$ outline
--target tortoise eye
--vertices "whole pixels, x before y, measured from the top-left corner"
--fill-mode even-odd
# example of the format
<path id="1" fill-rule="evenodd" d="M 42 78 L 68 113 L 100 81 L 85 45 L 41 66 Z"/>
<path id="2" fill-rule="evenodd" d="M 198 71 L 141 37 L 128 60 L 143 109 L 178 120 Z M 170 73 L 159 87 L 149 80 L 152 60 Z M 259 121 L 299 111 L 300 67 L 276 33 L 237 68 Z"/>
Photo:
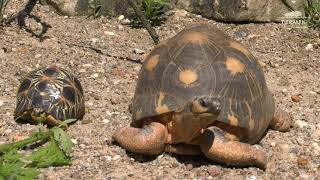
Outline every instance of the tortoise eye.
<path id="1" fill-rule="evenodd" d="M 208 103 L 202 99 L 199 99 L 198 101 L 200 105 L 204 107 L 208 107 Z"/>
<path id="2" fill-rule="evenodd" d="M 75 103 L 76 96 L 75 94 L 75 90 L 71 87 L 64 87 L 63 90 L 63 96 L 69 101 L 73 103 Z"/>
<path id="3" fill-rule="evenodd" d="M 18 92 L 19 93 L 20 93 L 27 90 L 30 86 L 31 82 L 29 79 L 25 79 L 25 81 L 24 79 L 20 86 Z"/>

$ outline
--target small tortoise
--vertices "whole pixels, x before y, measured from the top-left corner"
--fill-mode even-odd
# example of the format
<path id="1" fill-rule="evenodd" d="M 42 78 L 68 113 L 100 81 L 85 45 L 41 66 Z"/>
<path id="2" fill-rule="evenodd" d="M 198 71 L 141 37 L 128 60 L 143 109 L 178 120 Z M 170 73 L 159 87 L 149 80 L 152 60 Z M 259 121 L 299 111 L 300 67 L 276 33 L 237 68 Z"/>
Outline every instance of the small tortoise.
<path id="1" fill-rule="evenodd" d="M 50 125 L 54 126 L 67 119 L 82 119 L 85 113 L 84 96 L 82 87 L 79 80 L 74 75 L 67 71 L 56 66 L 50 66 L 46 67 L 40 68 L 31 72 L 22 80 L 17 93 L 17 102 L 15 112 L 15 120 L 26 121 L 34 123 L 44 122 Z"/>
<path id="2" fill-rule="evenodd" d="M 155 155 L 165 152 L 189 155 L 203 154 L 210 159 L 229 165 L 238 166 L 256 166 L 264 169 L 267 162 L 267 157 L 265 153 L 251 144 L 257 143 L 265 133 L 268 127 L 281 131 L 287 131 L 289 127 L 289 115 L 275 107 L 274 100 L 267 86 L 263 72 L 258 62 L 248 50 L 240 43 L 231 39 L 212 25 L 197 25 L 180 32 L 176 36 L 157 46 L 147 57 L 140 72 L 132 105 L 133 121 L 130 127 L 121 128 L 114 133 L 113 138 L 121 146 L 127 150 L 148 155 Z"/>

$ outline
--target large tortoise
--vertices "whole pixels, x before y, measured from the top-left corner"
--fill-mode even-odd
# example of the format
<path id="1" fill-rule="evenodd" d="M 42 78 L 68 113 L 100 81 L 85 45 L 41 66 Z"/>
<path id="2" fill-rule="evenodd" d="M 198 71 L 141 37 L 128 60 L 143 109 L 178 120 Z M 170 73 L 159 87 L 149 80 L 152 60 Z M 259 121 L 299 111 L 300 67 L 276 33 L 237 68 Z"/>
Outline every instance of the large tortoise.
<path id="1" fill-rule="evenodd" d="M 17 94 L 17 102 L 14 116 L 16 120 L 34 123 L 44 122 L 51 126 L 58 125 L 63 121 L 67 119 L 82 119 L 85 113 L 84 96 L 82 87 L 79 80 L 71 73 L 62 68 L 51 65 L 53 66 L 42 67 L 31 72 L 22 79 Z"/>
<path id="2" fill-rule="evenodd" d="M 114 133 L 113 137 L 121 146 L 127 150 L 148 155 L 155 155 L 165 152 L 190 155 L 203 154 L 210 159 L 229 165 L 244 166 L 256 166 L 264 169 L 268 158 L 265 153 L 255 146 L 251 145 L 257 143 L 265 133 L 268 127 L 281 131 L 289 130 L 289 115 L 275 107 L 274 100 L 267 86 L 263 72 L 258 62 L 248 50 L 240 43 L 231 39 L 212 25 L 197 25 L 182 31 L 172 38 L 159 45 L 147 56 L 140 73 L 132 105 L 133 121 L 130 127 L 121 128 Z"/>

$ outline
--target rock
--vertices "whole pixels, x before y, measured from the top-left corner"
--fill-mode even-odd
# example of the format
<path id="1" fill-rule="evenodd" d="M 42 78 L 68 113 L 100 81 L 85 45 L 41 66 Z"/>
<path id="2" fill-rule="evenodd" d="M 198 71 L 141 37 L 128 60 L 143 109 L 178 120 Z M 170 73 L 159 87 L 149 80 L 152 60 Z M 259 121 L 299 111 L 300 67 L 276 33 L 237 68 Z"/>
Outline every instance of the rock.
<path id="1" fill-rule="evenodd" d="M 1 99 L 0 102 L 0 106 L 3 106 L 4 103 Z"/>
<path id="2" fill-rule="evenodd" d="M 108 119 L 104 119 L 102 122 L 106 124 L 110 122 L 109 121 Z"/>
<path id="3" fill-rule="evenodd" d="M 298 102 L 302 101 L 302 97 L 301 97 L 297 95 L 292 95 L 294 96 L 291 96 L 292 101 L 294 102 Z"/>
<path id="4" fill-rule="evenodd" d="M 175 12 L 175 16 L 180 17 L 185 17 L 189 14 L 188 13 L 186 10 L 182 9 L 177 9 Z"/>
<path id="5" fill-rule="evenodd" d="M 65 16 L 70 16 L 85 15 L 89 15 L 89 5 L 88 0 L 44 0 L 44 2 L 48 5 L 55 11 Z"/>
<path id="6" fill-rule="evenodd" d="M 134 48 L 133 51 L 134 53 L 139 54 L 141 55 L 145 53 L 143 50 L 136 48 Z"/>
<path id="7" fill-rule="evenodd" d="M 120 15 L 118 18 L 119 21 L 123 20 L 125 18 L 124 15 Z"/>
<path id="8" fill-rule="evenodd" d="M 187 170 L 190 171 L 193 169 L 193 165 L 191 164 L 187 164 L 186 167 Z"/>
<path id="9" fill-rule="evenodd" d="M 115 155 L 112 159 L 113 160 L 119 160 L 121 157 L 119 155 Z"/>
<path id="10" fill-rule="evenodd" d="M 248 180 L 257 180 L 257 177 L 252 175 L 253 176 L 249 176 L 244 179 Z"/>
<path id="11" fill-rule="evenodd" d="M 302 129 L 309 126 L 307 122 L 301 120 L 297 120 L 296 122 L 295 120 L 295 123 L 298 127 Z"/>
<path id="12" fill-rule="evenodd" d="M 248 30 L 244 29 L 245 30 L 242 29 L 240 30 L 236 30 L 238 31 L 234 32 L 234 35 L 236 39 L 241 39 L 247 37 L 249 34 Z"/>
<path id="13" fill-rule="evenodd" d="M 76 145 L 77 144 L 78 144 L 77 140 L 75 139 L 71 139 L 71 142 Z"/>
<path id="14" fill-rule="evenodd" d="M 308 159 L 304 156 L 298 156 L 297 160 L 297 164 L 300 166 L 306 166 L 308 163 Z"/>
<path id="15" fill-rule="evenodd" d="M 214 0 L 216 1 L 208 0 L 195 1 L 187 0 L 177 0 L 176 6 L 189 11 L 193 13 L 200 14 L 205 17 L 211 18 L 216 20 L 234 22 L 234 21 L 265 22 L 281 22 L 292 17 L 288 17 L 287 13 L 293 12 L 292 10 L 300 12 L 300 14 L 304 14 L 304 8 L 305 0 L 295 0 L 294 2 L 290 0 L 264 0 L 266 1 L 254 0 L 249 1 L 247 0 Z"/>
<path id="16" fill-rule="evenodd" d="M 214 176 L 215 176 L 221 173 L 221 169 L 216 166 L 212 166 L 208 167 L 208 170 L 207 170 L 209 174 L 209 175 Z"/>
<path id="17" fill-rule="evenodd" d="M 288 93 L 288 90 L 286 89 L 282 89 L 281 92 L 285 95 L 289 94 Z"/>
<path id="18" fill-rule="evenodd" d="M 125 28 L 121 25 L 118 25 L 118 29 L 119 31 L 123 31 L 124 29 Z"/>
<path id="19" fill-rule="evenodd" d="M 104 34 L 110 36 L 114 36 L 116 34 L 114 32 L 106 31 L 104 31 Z"/>
<path id="20" fill-rule="evenodd" d="M 312 51 L 313 49 L 313 44 L 306 44 L 308 45 L 304 48 L 308 51 Z"/>
<path id="21" fill-rule="evenodd" d="M 264 68 L 264 66 L 265 68 L 267 64 L 262 61 L 259 61 L 260 66 Z"/>
<path id="22" fill-rule="evenodd" d="M 127 25 L 131 23 L 131 21 L 130 20 L 126 18 L 127 19 L 123 19 L 121 22 L 122 25 Z"/>

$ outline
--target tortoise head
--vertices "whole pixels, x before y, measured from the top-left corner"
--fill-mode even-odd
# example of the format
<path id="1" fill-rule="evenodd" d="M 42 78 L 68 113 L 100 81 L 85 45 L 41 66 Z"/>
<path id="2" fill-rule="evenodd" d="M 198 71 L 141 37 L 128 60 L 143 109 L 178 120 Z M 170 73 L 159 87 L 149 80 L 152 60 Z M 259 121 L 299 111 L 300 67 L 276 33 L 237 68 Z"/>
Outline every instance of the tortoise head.
<path id="1" fill-rule="evenodd" d="M 215 122 L 220 113 L 221 109 L 221 104 L 219 99 L 214 97 L 208 96 L 200 96 L 202 97 L 197 97 L 195 98 L 182 109 L 178 114 L 180 114 L 180 117 L 186 120 L 185 122 L 189 124 L 190 124 L 190 128 L 192 127 L 197 129 L 201 127 L 202 128 L 206 128 Z"/>

